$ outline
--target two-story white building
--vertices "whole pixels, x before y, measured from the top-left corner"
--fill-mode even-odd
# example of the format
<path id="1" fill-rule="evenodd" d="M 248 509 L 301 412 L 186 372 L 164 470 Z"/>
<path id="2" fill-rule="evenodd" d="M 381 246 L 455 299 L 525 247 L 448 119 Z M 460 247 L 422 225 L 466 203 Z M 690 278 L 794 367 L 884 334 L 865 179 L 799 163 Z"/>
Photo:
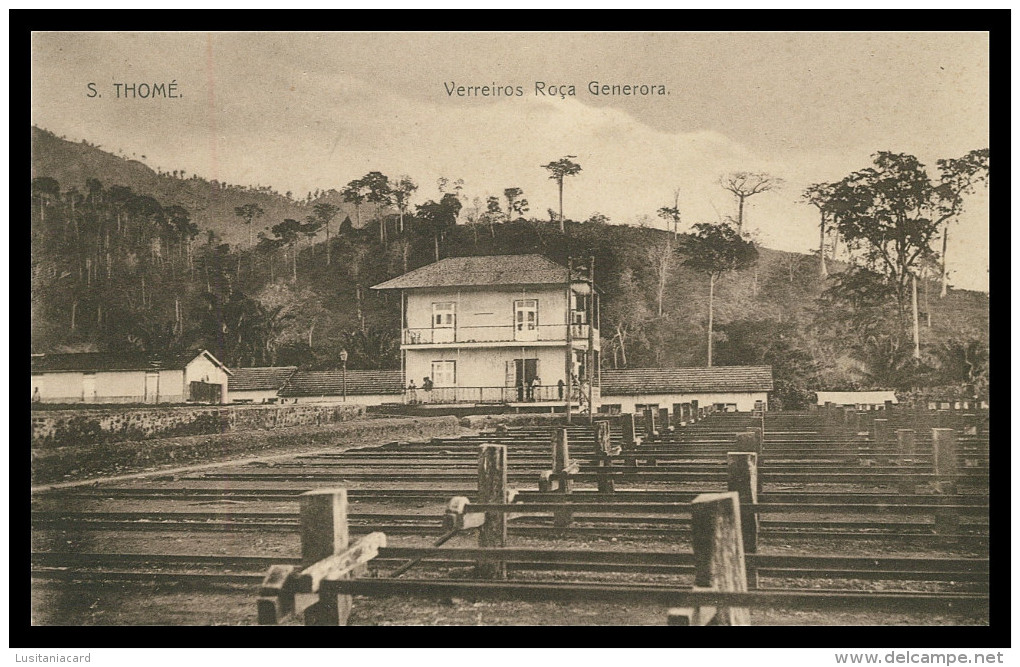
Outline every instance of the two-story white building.
<path id="1" fill-rule="evenodd" d="M 372 287 L 401 291 L 402 334 L 401 349 L 404 395 L 406 403 L 441 404 L 502 404 L 516 408 L 565 409 L 569 402 L 572 411 L 587 411 L 589 396 L 597 407 L 599 399 L 599 373 L 598 294 L 590 278 L 589 267 L 566 268 L 540 255 L 449 257 Z"/>

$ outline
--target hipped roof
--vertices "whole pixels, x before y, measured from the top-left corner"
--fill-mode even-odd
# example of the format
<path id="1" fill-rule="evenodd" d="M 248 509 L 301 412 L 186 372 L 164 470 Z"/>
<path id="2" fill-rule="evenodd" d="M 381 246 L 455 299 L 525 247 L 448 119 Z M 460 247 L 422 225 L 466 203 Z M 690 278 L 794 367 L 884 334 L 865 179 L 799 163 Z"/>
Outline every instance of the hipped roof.
<path id="1" fill-rule="evenodd" d="M 601 372 L 601 392 L 602 396 L 617 395 L 692 393 L 753 392 L 771 391 L 773 387 L 772 366 L 729 366 L 727 367 L 606 369 Z"/>
<path id="2" fill-rule="evenodd" d="M 161 357 L 140 353 L 77 353 L 33 354 L 31 358 L 31 372 L 90 372 L 113 371 L 162 370 L 180 370 L 199 356 L 205 356 L 229 375 L 233 375 L 229 369 L 206 350 L 192 350 L 173 355 Z"/>
<path id="3" fill-rule="evenodd" d="M 568 269 L 539 254 L 522 255 L 512 255 L 452 257 L 424 266 L 392 279 L 376 285 L 371 289 L 399 289 L 517 285 L 566 284 Z"/>

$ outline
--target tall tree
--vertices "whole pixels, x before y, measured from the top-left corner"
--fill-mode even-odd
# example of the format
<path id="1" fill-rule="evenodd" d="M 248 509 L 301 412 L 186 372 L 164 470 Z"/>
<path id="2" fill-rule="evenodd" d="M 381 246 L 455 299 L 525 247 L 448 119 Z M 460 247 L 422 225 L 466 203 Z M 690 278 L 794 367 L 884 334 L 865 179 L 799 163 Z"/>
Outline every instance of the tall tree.
<path id="1" fill-rule="evenodd" d="M 613 334 L 609 341 L 609 352 L 612 356 L 614 368 L 628 367 L 628 345 L 630 340 L 639 333 L 641 329 L 650 318 L 650 314 L 646 305 L 646 301 L 630 267 L 623 270 L 617 282 L 615 293 L 606 303 L 605 321 L 612 324 Z"/>
<path id="2" fill-rule="evenodd" d="M 873 156 L 874 167 L 854 172 L 835 184 L 830 201 L 832 219 L 839 234 L 867 265 L 877 268 L 889 279 L 894 288 L 902 327 L 907 303 L 907 286 L 917 264 L 929 248 L 940 227 L 961 210 L 963 194 L 971 187 L 980 168 L 968 160 L 965 167 L 954 161 L 944 161 L 942 166 L 944 180 L 938 184 L 932 182 L 924 166 L 916 157 L 903 153 L 879 152 Z"/>
<path id="3" fill-rule="evenodd" d="M 782 184 L 782 180 L 765 173 L 757 173 L 740 171 L 724 175 L 720 179 L 720 185 L 726 190 L 734 194 L 738 204 L 737 229 L 738 236 L 743 234 L 744 212 L 746 198 L 775 189 Z"/>
<path id="4" fill-rule="evenodd" d="M 398 209 L 399 217 L 399 233 L 404 233 L 404 217 L 409 208 L 410 198 L 419 186 L 408 176 L 404 175 L 399 177 L 392 187 L 393 200 Z"/>
<path id="5" fill-rule="evenodd" d="M 387 176 L 377 171 L 371 171 L 361 179 L 362 186 L 367 190 L 366 200 L 377 205 L 376 215 L 380 228 L 380 242 L 384 244 L 387 242 L 386 224 L 382 212 L 383 207 L 392 203 L 392 189 Z"/>
<path id="6" fill-rule="evenodd" d="M 432 236 L 434 243 L 435 262 L 440 260 L 439 243 L 440 237 L 449 229 L 453 228 L 456 224 L 456 218 L 461 208 L 461 204 L 458 198 L 452 193 L 445 193 L 439 203 L 430 200 L 416 207 L 416 214 L 420 228 L 423 232 Z"/>
<path id="7" fill-rule="evenodd" d="M 657 210 L 657 215 L 665 220 L 667 224 L 672 223 L 674 240 L 678 235 L 678 229 L 681 218 L 681 213 L 679 209 L 679 198 L 680 190 L 678 187 L 674 192 L 674 205 L 671 207 L 662 207 Z"/>
<path id="8" fill-rule="evenodd" d="M 831 217 L 830 202 L 834 188 L 834 184 L 824 183 L 815 183 L 806 188 L 802 195 L 802 200 L 814 206 L 818 209 L 820 216 L 819 226 L 820 230 L 820 242 L 819 246 L 820 264 L 820 274 L 823 279 L 828 276 L 826 261 L 825 244 L 827 229 L 827 225 Z"/>
<path id="9" fill-rule="evenodd" d="M 683 264 L 694 270 L 708 274 L 710 279 L 708 325 L 707 366 L 712 367 L 713 326 L 714 308 L 714 290 L 717 279 L 726 273 L 747 267 L 757 261 L 758 253 L 753 243 L 744 240 L 734 228 L 727 224 L 716 225 L 705 223 L 699 223 L 693 226 L 693 231 L 679 236 L 677 250 L 684 258 Z"/>
<path id="10" fill-rule="evenodd" d="M 948 274 L 946 267 L 946 260 L 948 241 L 948 228 L 950 223 L 963 209 L 963 195 L 970 193 L 978 183 L 987 182 L 989 166 L 989 149 L 985 148 L 971 151 L 961 158 L 937 160 L 937 165 L 940 172 L 940 182 L 937 188 L 940 201 L 939 216 L 943 229 L 941 260 L 941 297 L 947 296 Z"/>
<path id="11" fill-rule="evenodd" d="M 292 268 L 292 277 L 295 284 L 298 278 L 297 271 L 297 245 L 299 237 L 302 232 L 303 225 L 297 220 L 288 218 L 273 226 L 271 230 L 276 240 L 282 245 L 286 245 L 291 250 Z"/>
<path id="12" fill-rule="evenodd" d="M 657 315 L 660 319 L 663 315 L 663 299 L 675 259 L 675 255 L 673 247 L 673 238 L 667 236 L 662 242 L 648 246 L 646 253 L 646 258 L 656 278 Z"/>
<path id="13" fill-rule="evenodd" d="M 354 204 L 356 213 L 357 228 L 361 228 L 360 208 L 365 200 L 365 189 L 364 185 L 360 179 L 353 179 L 341 190 L 341 194 L 345 202 Z"/>
<path id="14" fill-rule="evenodd" d="M 515 212 L 519 218 L 529 210 L 529 204 L 527 200 L 522 197 L 523 193 L 523 189 L 516 187 L 513 187 L 504 189 L 504 195 L 507 201 L 507 209 L 506 214 L 507 222 L 511 221 Z"/>
<path id="15" fill-rule="evenodd" d="M 330 234 L 330 223 L 338 214 L 341 210 L 336 205 L 329 203 L 318 203 L 313 206 L 314 214 L 319 222 L 324 226 L 326 234 L 326 264 L 328 267 L 331 263 Z"/>
<path id="16" fill-rule="evenodd" d="M 235 207 L 235 215 L 241 218 L 243 222 L 248 228 L 248 249 L 251 250 L 253 246 L 253 223 L 255 219 L 264 215 L 265 211 L 258 205 L 254 203 L 249 203 L 242 206 Z"/>
<path id="17" fill-rule="evenodd" d="M 541 166 L 550 172 L 549 178 L 556 181 L 558 186 L 559 200 L 559 220 L 561 233 L 565 231 L 563 212 L 563 183 L 565 177 L 575 175 L 582 170 L 580 165 L 571 160 L 578 156 L 568 155 L 556 161 L 553 161 Z"/>
<path id="18" fill-rule="evenodd" d="M 314 260 L 314 252 L 313 239 L 317 236 L 322 224 L 316 215 L 308 215 L 304 223 L 300 225 L 299 231 L 304 237 L 308 239 L 308 244 L 310 252 Z"/>

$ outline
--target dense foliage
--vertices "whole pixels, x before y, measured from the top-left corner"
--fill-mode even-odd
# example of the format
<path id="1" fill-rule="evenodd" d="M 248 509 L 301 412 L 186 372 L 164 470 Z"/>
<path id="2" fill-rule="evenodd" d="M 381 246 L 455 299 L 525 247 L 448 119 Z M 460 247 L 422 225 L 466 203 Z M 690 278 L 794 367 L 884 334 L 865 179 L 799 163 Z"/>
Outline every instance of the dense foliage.
<path id="1" fill-rule="evenodd" d="M 921 360 L 912 359 L 913 345 L 903 325 L 902 272 L 883 272 L 871 246 L 852 235 L 868 205 L 860 190 L 828 220 L 865 252 L 857 266 L 829 259 L 828 278 L 819 276 L 819 258 L 756 247 L 726 225 L 697 224 L 680 236 L 662 230 L 613 225 L 601 214 L 582 222 L 551 215 L 547 221 L 528 216 L 527 193 L 512 185 L 486 201 L 465 201 L 456 182 L 442 184 L 440 197 L 416 205 L 408 200 L 417 187 L 407 175 L 392 179 L 375 172 L 285 212 L 269 201 L 239 189 L 225 214 L 238 231 L 229 244 L 196 220 L 203 217 L 188 202 L 118 182 L 89 177 L 84 190 L 41 174 L 31 182 L 32 351 L 137 350 L 163 355 L 194 346 L 205 347 L 229 365 L 297 365 L 319 369 L 338 368 L 341 349 L 349 351 L 349 368 L 394 368 L 398 366 L 399 295 L 368 287 L 446 256 L 539 253 L 565 265 L 568 257 L 594 257 L 596 280 L 602 292 L 602 360 L 607 367 L 705 366 L 712 277 L 714 365 L 772 364 L 778 399 L 788 407 L 798 407 L 817 389 L 893 388 L 915 392 L 937 387 L 982 392 L 988 377 L 987 294 L 951 290 L 940 298 L 937 271 L 921 279 Z M 925 228 L 924 244 L 934 240 L 934 232 Z"/>

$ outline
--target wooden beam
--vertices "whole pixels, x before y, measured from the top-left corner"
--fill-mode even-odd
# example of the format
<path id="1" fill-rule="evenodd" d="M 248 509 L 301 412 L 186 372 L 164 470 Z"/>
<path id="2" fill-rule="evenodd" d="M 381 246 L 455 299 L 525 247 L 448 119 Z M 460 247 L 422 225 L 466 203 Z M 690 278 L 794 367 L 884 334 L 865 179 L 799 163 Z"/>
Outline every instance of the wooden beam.
<path id="1" fill-rule="evenodd" d="M 478 469 L 478 500 L 482 503 L 507 503 L 507 449 L 505 445 L 480 445 Z M 486 512 L 484 522 L 479 528 L 478 547 L 505 547 L 507 536 L 507 516 L 501 512 Z M 506 579 L 506 562 L 496 562 L 479 562 L 475 568 L 481 578 Z"/>
<path id="2" fill-rule="evenodd" d="M 562 472 L 570 462 L 568 435 L 566 428 L 557 428 L 553 430 L 551 437 L 552 449 L 552 469 L 554 473 Z"/>
<path id="3" fill-rule="evenodd" d="M 745 432 L 737 433 L 735 437 L 735 450 L 739 452 L 752 452 L 756 454 L 756 469 L 762 458 L 762 439 L 761 430 L 757 428 L 748 428 Z M 763 476 L 759 474 L 755 475 L 756 490 L 758 494 L 762 494 L 763 482 Z"/>
<path id="4" fill-rule="evenodd" d="M 911 429 L 896 429 L 898 461 L 899 465 L 904 466 L 911 466 L 913 462 L 913 457 L 915 453 L 915 430 Z M 898 489 L 901 494 L 913 494 L 916 489 L 913 479 L 907 474 L 898 481 Z"/>
<path id="5" fill-rule="evenodd" d="M 612 445 L 609 421 L 603 421 L 595 422 L 595 436 L 598 478 L 597 483 L 598 491 L 602 493 L 611 493 L 615 490 L 614 482 L 609 475 L 610 460 L 606 457 L 614 456 L 620 454 L 620 447 Z"/>
<path id="6" fill-rule="evenodd" d="M 318 489 L 303 493 L 300 498 L 301 546 L 302 565 L 306 568 L 323 559 L 346 551 L 349 545 L 349 534 L 347 518 L 348 508 L 347 489 Z M 346 625 L 350 611 L 352 598 L 348 595 L 320 595 L 316 601 L 306 607 L 304 611 L 305 625 Z M 297 605 L 302 606 L 304 601 L 298 601 Z"/>
<path id="7" fill-rule="evenodd" d="M 728 475 L 727 490 L 731 492 L 737 492 L 742 507 L 757 505 L 758 497 L 757 480 L 758 474 L 757 455 L 753 452 L 728 452 L 727 457 L 727 469 Z M 755 553 L 757 549 L 759 526 L 759 518 L 756 512 L 742 514 L 741 520 L 743 543 L 745 553 Z M 751 582 L 753 589 L 757 587 L 756 582 Z"/>
<path id="8" fill-rule="evenodd" d="M 645 433 L 648 439 L 651 440 L 657 435 L 656 422 L 656 416 L 654 411 L 650 408 L 646 407 L 643 412 L 643 417 L 645 429 Z"/>
<path id="9" fill-rule="evenodd" d="M 942 495 L 941 503 L 954 504 L 957 490 L 958 458 L 956 432 L 951 428 L 934 428 L 932 432 L 933 468 L 936 478 L 937 491 Z M 958 534 L 960 523 L 960 514 L 956 509 L 942 508 L 935 512 L 934 520 L 936 534 Z"/>
<path id="10" fill-rule="evenodd" d="M 658 415 L 657 424 L 659 425 L 659 429 L 663 432 L 668 432 L 670 423 L 669 418 L 669 408 L 660 408 L 658 411 Z"/>
<path id="11" fill-rule="evenodd" d="M 553 476 L 558 477 L 559 483 L 558 492 L 565 494 L 572 494 L 573 482 L 570 476 L 579 470 L 579 463 L 571 460 L 569 454 L 569 443 L 566 429 L 555 429 L 552 436 L 553 458 Z M 559 527 L 568 527 L 572 522 L 572 511 L 568 508 L 554 512 L 554 526 Z"/>
<path id="12" fill-rule="evenodd" d="M 485 523 L 485 514 L 481 512 L 469 513 L 465 513 L 465 508 L 469 503 L 468 497 L 458 496 L 452 498 L 448 503 L 444 515 L 443 526 L 445 531 L 455 530 L 466 530 L 479 527 Z"/>
<path id="13" fill-rule="evenodd" d="M 728 492 L 719 494 L 702 494 L 695 498 L 691 504 L 692 540 L 695 564 L 695 588 L 716 591 L 747 592 L 747 585 L 738 492 Z M 720 607 L 715 614 L 715 621 L 721 625 L 749 625 L 749 616 L 746 608 L 736 607 Z"/>
<path id="14" fill-rule="evenodd" d="M 296 570 L 296 566 L 288 565 L 273 565 L 267 574 L 260 587 L 257 603 L 257 624 L 262 625 L 274 625 L 278 624 L 294 612 L 294 592 L 291 577 Z"/>
<path id="15" fill-rule="evenodd" d="M 631 413 L 622 413 L 620 419 L 622 434 L 622 449 L 625 451 L 633 451 L 637 446 L 637 441 L 634 420 L 634 415 Z"/>
<path id="16" fill-rule="evenodd" d="M 385 534 L 381 532 L 373 532 L 359 539 L 357 543 L 342 553 L 329 556 L 306 568 L 295 579 L 295 593 L 314 593 L 319 591 L 320 583 L 325 580 L 336 580 L 347 577 L 359 566 L 376 557 L 380 548 L 385 548 L 387 543 Z"/>

